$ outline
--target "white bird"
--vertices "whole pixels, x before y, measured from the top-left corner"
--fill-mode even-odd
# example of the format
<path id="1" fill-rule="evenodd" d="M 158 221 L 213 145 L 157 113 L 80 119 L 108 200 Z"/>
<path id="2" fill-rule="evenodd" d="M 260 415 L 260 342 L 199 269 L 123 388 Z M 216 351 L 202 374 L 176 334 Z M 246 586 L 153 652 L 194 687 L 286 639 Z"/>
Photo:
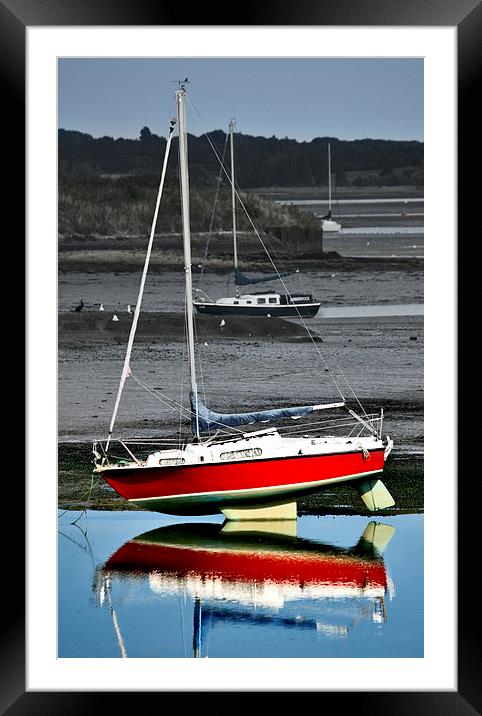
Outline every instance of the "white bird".
<path id="1" fill-rule="evenodd" d="M 132 313 L 130 304 L 128 304 L 127 307 L 127 313 L 130 313 L 128 314 Z"/>
<path id="2" fill-rule="evenodd" d="M 104 311 L 104 307 L 102 303 L 101 302 L 99 309 L 99 311 Z"/>
<path id="3" fill-rule="evenodd" d="M 206 342 L 203 343 L 205 344 L 203 345 L 208 346 L 208 343 Z"/>
<path id="4" fill-rule="evenodd" d="M 222 327 L 225 325 L 225 321 L 226 320 L 222 319 L 219 325 Z"/>
<path id="5" fill-rule="evenodd" d="M 114 314 L 112 320 L 115 321 L 119 321 L 119 320 L 116 314 Z"/>
<path id="6" fill-rule="evenodd" d="M 370 242 L 368 241 L 367 240 L 366 245 L 370 245 Z"/>
<path id="7" fill-rule="evenodd" d="M 271 313 L 270 315 L 268 312 L 267 317 L 271 317 Z"/>
<path id="8" fill-rule="evenodd" d="M 334 278 L 336 275 L 334 272 L 331 276 L 331 278 Z"/>

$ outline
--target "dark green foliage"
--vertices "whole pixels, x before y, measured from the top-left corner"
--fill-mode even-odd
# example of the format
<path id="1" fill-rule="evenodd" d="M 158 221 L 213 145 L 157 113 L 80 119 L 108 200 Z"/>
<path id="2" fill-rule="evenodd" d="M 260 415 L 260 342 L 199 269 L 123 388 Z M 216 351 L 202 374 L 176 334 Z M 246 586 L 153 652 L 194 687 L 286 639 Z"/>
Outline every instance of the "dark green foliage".
<path id="1" fill-rule="evenodd" d="M 388 183 L 393 185 L 403 178 L 405 183 L 422 185 L 423 179 L 423 143 L 416 141 L 398 141 L 369 139 L 346 141 L 328 137 L 315 138 L 310 142 L 301 142 L 291 139 L 256 137 L 237 133 L 235 137 L 237 179 L 240 186 L 246 188 L 293 186 L 318 186 L 327 184 L 328 166 L 327 145 L 331 143 L 332 171 L 339 185 L 352 183 L 351 177 L 359 180 L 354 185 L 365 185 L 368 176 L 377 185 Z M 139 140 L 106 137 L 94 138 L 88 134 L 60 129 L 58 135 L 59 176 L 89 176 L 131 174 L 159 174 L 167 139 L 151 133 L 149 127 L 142 127 Z M 219 165 L 206 136 L 188 135 L 191 183 L 198 186 L 215 186 L 219 172 Z M 227 136 L 221 129 L 209 133 L 209 139 L 221 157 Z M 177 139 L 174 138 L 170 159 L 170 173 L 177 173 Z M 400 175 L 399 170 L 410 170 L 414 175 Z"/>

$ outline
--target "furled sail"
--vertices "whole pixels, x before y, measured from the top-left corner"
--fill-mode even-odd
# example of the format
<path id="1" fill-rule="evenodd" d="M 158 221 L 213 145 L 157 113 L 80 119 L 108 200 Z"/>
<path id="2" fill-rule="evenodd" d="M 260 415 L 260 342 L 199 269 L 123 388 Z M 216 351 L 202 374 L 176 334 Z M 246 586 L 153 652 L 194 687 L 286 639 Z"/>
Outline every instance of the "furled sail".
<path id="1" fill-rule="evenodd" d="M 196 402 L 192 391 L 190 396 L 192 419 L 192 425 L 193 433 L 196 433 L 196 425 L 201 433 L 212 429 L 215 430 L 224 426 L 229 427 L 233 427 L 260 422 L 264 422 L 289 417 L 296 418 L 311 413 L 319 407 L 317 406 L 305 406 L 256 411 L 246 413 L 224 414 L 219 413 L 209 410 L 197 397 L 197 413 L 196 410 Z"/>
<path id="2" fill-rule="evenodd" d="M 290 274 L 294 272 L 284 272 L 268 274 L 261 277 L 246 276 L 239 271 L 239 269 L 235 269 L 235 285 L 241 286 L 260 283 L 273 280 L 290 275 Z"/>

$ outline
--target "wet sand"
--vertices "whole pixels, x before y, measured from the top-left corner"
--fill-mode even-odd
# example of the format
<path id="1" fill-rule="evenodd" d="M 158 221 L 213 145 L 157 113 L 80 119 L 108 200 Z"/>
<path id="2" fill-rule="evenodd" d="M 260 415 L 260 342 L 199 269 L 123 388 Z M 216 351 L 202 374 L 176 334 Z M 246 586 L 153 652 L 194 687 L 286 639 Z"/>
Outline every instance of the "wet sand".
<path id="1" fill-rule="evenodd" d="M 385 409 L 385 431 L 396 439 L 396 449 L 403 454 L 421 452 L 423 444 L 423 316 L 399 316 L 333 319 L 316 318 L 309 325 L 313 343 L 299 322 L 271 318 L 227 317 L 223 327 L 219 318 L 202 316 L 196 319 L 198 370 L 201 395 L 208 406 L 221 412 L 242 411 L 263 407 L 339 401 L 341 391 L 348 402 L 358 407 L 351 389 L 369 413 Z M 124 360 L 128 333 L 132 316 L 124 313 L 117 322 L 99 312 L 83 312 L 79 314 L 59 314 L 58 389 L 59 438 L 63 441 L 88 441 L 105 438 Z M 187 358 L 184 341 L 184 319 L 182 314 L 149 314 L 142 316 L 131 360 L 132 373 L 154 391 L 182 405 L 187 405 Z M 117 436 L 153 437 L 172 435 L 180 426 L 180 415 L 140 387 L 135 381 L 129 380 L 126 385 L 116 423 Z"/>
<path id="2" fill-rule="evenodd" d="M 111 344 L 121 343 L 126 346 L 132 321 L 132 313 L 116 313 L 118 320 L 114 322 L 112 312 L 93 312 L 83 311 L 78 313 L 72 312 L 63 312 L 58 314 L 59 346 L 84 346 L 92 343 Z M 251 338 L 259 340 L 271 340 L 279 338 L 283 340 L 294 340 L 307 337 L 306 331 L 301 324 L 290 322 L 274 317 L 269 320 L 263 317 L 244 317 L 228 316 L 222 326 L 220 317 L 200 315 L 196 317 L 196 327 L 200 340 L 227 340 L 235 338 Z M 151 344 L 184 341 L 185 337 L 184 326 L 184 316 L 179 313 L 157 313 L 152 312 L 140 314 L 136 334 L 136 343 Z"/>

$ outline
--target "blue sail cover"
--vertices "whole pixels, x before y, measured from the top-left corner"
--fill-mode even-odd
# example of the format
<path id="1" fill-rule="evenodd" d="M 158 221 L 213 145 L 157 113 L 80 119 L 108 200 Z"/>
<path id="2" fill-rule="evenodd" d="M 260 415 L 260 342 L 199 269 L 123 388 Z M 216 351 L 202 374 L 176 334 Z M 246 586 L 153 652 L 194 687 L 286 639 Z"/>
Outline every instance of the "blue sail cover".
<path id="1" fill-rule="evenodd" d="M 196 407 L 194 394 L 191 391 L 190 396 L 192 419 L 192 430 L 194 435 L 196 432 L 196 421 L 198 424 L 200 432 L 205 432 L 211 429 L 218 429 L 224 426 L 231 427 L 274 420 L 289 417 L 299 417 L 310 413 L 314 411 L 314 406 L 305 406 L 286 408 L 282 408 L 245 413 L 225 414 L 218 413 L 210 410 L 197 398 L 197 422 L 196 419 Z"/>
<path id="2" fill-rule="evenodd" d="M 290 274 L 294 272 L 284 272 L 268 274 L 261 277 L 246 276 L 239 271 L 239 269 L 235 269 L 235 285 L 241 286 L 260 283 L 273 280 L 290 275 Z"/>

